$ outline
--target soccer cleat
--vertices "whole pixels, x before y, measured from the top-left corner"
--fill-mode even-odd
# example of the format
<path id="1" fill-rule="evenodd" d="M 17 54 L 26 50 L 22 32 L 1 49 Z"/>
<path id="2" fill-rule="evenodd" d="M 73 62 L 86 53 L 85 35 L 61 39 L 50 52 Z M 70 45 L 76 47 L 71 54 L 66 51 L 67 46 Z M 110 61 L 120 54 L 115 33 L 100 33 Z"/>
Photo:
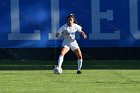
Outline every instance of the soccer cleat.
<path id="1" fill-rule="evenodd" d="M 81 74 L 83 73 L 79 70 L 78 69 L 77 74 Z"/>

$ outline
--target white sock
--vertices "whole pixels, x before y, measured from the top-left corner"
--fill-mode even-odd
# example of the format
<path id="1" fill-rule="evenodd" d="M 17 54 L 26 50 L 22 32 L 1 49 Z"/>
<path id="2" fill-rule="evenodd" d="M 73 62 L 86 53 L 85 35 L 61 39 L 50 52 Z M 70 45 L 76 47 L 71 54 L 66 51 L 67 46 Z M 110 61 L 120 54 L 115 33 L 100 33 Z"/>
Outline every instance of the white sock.
<path id="1" fill-rule="evenodd" d="M 61 54 L 58 59 L 58 67 L 61 68 L 63 61 L 64 58 Z"/>
<path id="2" fill-rule="evenodd" d="M 78 66 L 78 70 L 81 70 L 82 66 L 83 59 L 82 61 L 82 59 L 78 59 L 77 62 Z"/>

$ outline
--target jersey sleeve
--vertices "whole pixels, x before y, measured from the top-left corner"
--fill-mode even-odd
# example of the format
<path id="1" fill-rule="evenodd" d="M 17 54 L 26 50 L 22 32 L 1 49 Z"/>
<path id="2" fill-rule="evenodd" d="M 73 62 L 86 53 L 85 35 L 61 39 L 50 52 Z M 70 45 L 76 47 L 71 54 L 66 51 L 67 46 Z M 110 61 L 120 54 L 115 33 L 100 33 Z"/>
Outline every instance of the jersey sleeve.
<path id="1" fill-rule="evenodd" d="M 56 32 L 60 34 L 63 32 L 65 25 L 61 26 L 63 27 L 60 27 L 58 31 Z"/>
<path id="2" fill-rule="evenodd" d="M 60 27 L 58 31 L 56 32 L 60 34 L 63 32 L 63 27 Z"/>
<path id="3" fill-rule="evenodd" d="M 81 26 L 76 24 L 77 30 L 78 32 L 82 32 L 82 27 Z"/>

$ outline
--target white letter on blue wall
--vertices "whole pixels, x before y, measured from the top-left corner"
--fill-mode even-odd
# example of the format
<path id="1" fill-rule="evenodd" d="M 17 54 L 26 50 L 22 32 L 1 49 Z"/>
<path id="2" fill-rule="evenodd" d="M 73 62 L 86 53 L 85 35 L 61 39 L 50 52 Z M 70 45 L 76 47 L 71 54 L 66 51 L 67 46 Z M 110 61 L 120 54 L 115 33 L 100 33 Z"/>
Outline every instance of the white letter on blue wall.
<path id="1" fill-rule="evenodd" d="M 20 12 L 19 9 L 19 0 L 11 0 L 11 33 L 8 34 L 8 40 L 40 40 L 41 39 L 40 35 L 40 31 L 38 30 L 37 30 L 33 33 L 20 33 L 20 25 L 19 12 Z"/>
<path id="2" fill-rule="evenodd" d="M 113 21 L 113 11 L 111 10 L 106 11 L 108 12 L 100 12 L 100 0 L 91 0 L 91 5 L 92 19 L 92 33 L 90 33 L 89 38 L 91 40 L 95 39 L 98 40 L 110 40 L 114 39 L 112 40 L 116 39 L 120 39 L 120 31 L 114 31 L 114 33 L 101 33 L 100 28 L 100 20 L 103 18 L 107 19 L 111 21 Z"/>
<path id="3" fill-rule="evenodd" d="M 129 7 L 130 5 L 130 31 L 132 35 L 135 39 L 140 39 L 140 31 L 138 29 L 138 0 L 129 0 L 129 5 L 130 3 Z"/>
<path id="4" fill-rule="evenodd" d="M 56 36 L 55 36 L 57 31 L 59 27 L 59 0 L 51 0 L 51 28 L 52 30 L 50 34 L 49 32 L 49 40 L 53 40 L 57 39 Z"/>

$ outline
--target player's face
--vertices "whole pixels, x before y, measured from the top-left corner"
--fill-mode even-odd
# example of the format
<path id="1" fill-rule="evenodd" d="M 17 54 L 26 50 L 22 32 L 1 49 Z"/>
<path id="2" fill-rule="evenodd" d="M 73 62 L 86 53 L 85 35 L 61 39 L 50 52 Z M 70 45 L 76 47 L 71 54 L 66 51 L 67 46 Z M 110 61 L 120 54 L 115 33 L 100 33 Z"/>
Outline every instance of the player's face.
<path id="1" fill-rule="evenodd" d="M 73 17 L 69 17 L 68 20 L 68 24 L 71 25 L 75 22 L 74 21 Z"/>

